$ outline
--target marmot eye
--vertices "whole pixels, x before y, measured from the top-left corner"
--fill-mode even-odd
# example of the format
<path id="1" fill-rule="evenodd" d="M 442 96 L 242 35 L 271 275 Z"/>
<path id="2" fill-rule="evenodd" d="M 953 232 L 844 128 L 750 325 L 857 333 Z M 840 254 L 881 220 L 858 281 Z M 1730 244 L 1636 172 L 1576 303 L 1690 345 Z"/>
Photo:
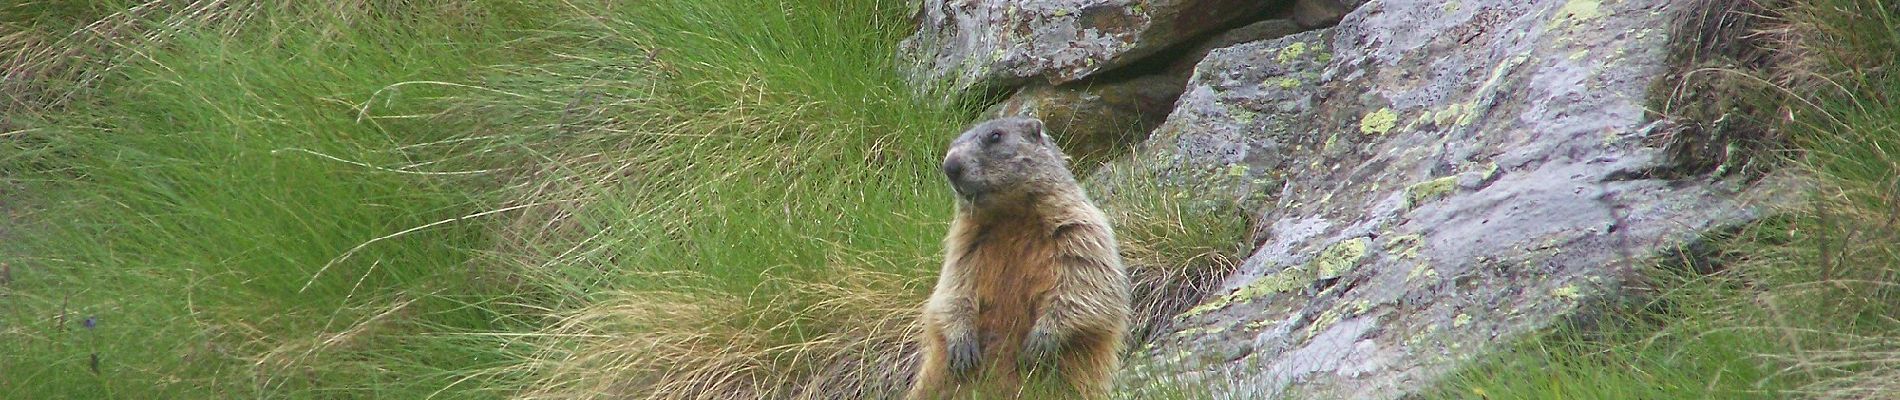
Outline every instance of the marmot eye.
<path id="1" fill-rule="evenodd" d="M 1000 142 L 1003 138 L 1004 134 L 1002 131 L 993 131 L 986 137 L 985 142 L 988 144 L 992 144 Z"/>

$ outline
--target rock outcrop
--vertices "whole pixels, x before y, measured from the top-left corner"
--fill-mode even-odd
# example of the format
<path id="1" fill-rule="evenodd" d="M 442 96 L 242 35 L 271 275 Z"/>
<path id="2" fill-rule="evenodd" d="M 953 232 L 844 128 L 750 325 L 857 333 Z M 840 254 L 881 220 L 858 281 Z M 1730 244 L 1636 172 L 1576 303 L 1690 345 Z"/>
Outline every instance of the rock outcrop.
<path id="1" fill-rule="evenodd" d="M 1013 1 L 987 0 L 923 0 L 916 17 L 920 30 L 900 45 L 901 56 L 915 64 L 910 76 L 923 86 L 947 85 L 953 92 L 979 86 L 1012 87 L 1038 78 L 1054 86 L 1077 81 L 1098 72 L 1129 64 L 1174 45 L 1188 42 L 1196 37 L 1260 17 L 1279 2 L 1258 0 L 1035 0 Z"/>
<path id="2" fill-rule="evenodd" d="M 1132 361 L 1123 386 L 1137 392 L 1157 385 L 1207 387 L 1226 398 L 1286 397 L 1389 399 L 1426 387 L 1464 359 L 1620 296 L 1641 266 L 1707 232 L 1756 218 L 1743 179 L 1692 161 L 1672 160 L 1656 137 L 1668 125 L 1649 113 L 1650 91 L 1668 70 L 1671 17 L 1698 3 L 1585 0 L 1302 0 L 1281 2 L 1072 0 L 1011 2 L 932 0 L 920 10 L 921 31 L 904 44 L 918 82 L 947 82 L 953 88 L 1023 89 L 991 113 L 1039 115 L 1067 137 L 1106 137 L 1082 146 L 1140 146 L 1139 154 L 1111 171 L 1136 171 L 1185 188 L 1180 196 L 1242 204 L 1257 225 L 1253 255 L 1199 304 L 1178 315 Z M 1139 64 L 1141 71 L 1104 71 Z M 1127 125 L 1136 133 L 1106 132 Z M 1113 186 L 1095 190 L 1114 197 Z"/>
<path id="3" fill-rule="evenodd" d="M 1578 313 L 1594 300 L 1613 297 L 1636 277 L 1633 268 L 1714 228 L 1754 218 L 1735 179 L 1680 170 L 1651 139 L 1658 124 L 1645 111 L 1649 87 L 1664 73 L 1671 3 L 1580 0 L 1473 0 L 1449 1 L 1374 1 L 1348 15 L 1334 28 L 1216 50 L 1200 63 L 1183 97 L 1147 147 L 1171 179 L 1194 180 L 1212 174 L 1245 175 L 1222 196 L 1269 199 L 1260 206 L 1261 244 L 1235 275 L 1201 304 L 1176 317 L 1176 332 L 1146 349 L 1128 381 L 1131 388 L 1160 382 L 1212 387 L 1234 399 L 1296 393 L 1313 398 L 1394 398 L 1427 385 L 1457 363 L 1497 344 Z"/>

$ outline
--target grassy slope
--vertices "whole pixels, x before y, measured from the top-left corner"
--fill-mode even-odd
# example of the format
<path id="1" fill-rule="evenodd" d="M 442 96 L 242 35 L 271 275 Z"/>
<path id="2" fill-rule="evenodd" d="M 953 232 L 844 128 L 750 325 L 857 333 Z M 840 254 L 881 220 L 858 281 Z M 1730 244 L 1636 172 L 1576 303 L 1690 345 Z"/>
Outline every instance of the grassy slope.
<path id="1" fill-rule="evenodd" d="M 1798 149 L 1788 163 L 1818 179 L 1817 190 L 1777 218 L 1717 241 L 1719 271 L 1708 275 L 1661 268 L 1654 273 L 1660 292 L 1646 303 L 1628 306 L 1599 329 L 1561 329 L 1465 370 L 1437 389 L 1436 398 L 1547 399 L 1771 398 L 1884 398 L 1900 391 L 1900 307 L 1900 256 L 1891 245 L 1900 240 L 1900 190 L 1900 155 L 1890 151 L 1900 144 L 1900 100 L 1890 95 L 1900 91 L 1900 74 L 1890 68 L 1900 54 L 1900 16 L 1890 2 L 1866 0 L 1806 0 L 1789 2 L 1782 39 L 1783 70 L 1750 72 L 1759 76 L 1782 76 L 1782 87 L 1755 86 L 1756 90 L 1782 93 L 1786 120 L 1779 127 Z"/>
<path id="2" fill-rule="evenodd" d="M 971 111 L 913 96 L 892 71 L 891 49 L 908 28 L 901 1 L 790 0 L 763 4 L 751 1 L 648 1 L 601 7 L 523 2 L 436 2 L 423 6 L 373 1 L 301 8 L 253 2 L 203 9 L 204 2 L 173 2 L 134 17 L 109 16 L 127 4 L 38 2 L 6 6 L 6 38 L 22 44 L 5 66 L 35 79 L 9 101 L 8 137 L 0 145 L 0 174 L 31 189 L 32 221 L 4 249 L 14 280 L 0 286 L 0 398 L 443 397 L 511 395 L 579 397 L 631 394 L 729 396 L 792 387 L 812 376 L 861 381 L 859 371 L 820 371 L 839 362 L 890 363 L 930 273 L 950 201 L 934 173 L 942 144 Z M 103 19 L 125 32 L 60 40 L 79 25 Z M 38 62 L 68 49 L 87 49 L 91 62 Z M 650 381 L 660 370 L 705 372 Z M 682 384 L 713 390 L 671 391 Z"/>

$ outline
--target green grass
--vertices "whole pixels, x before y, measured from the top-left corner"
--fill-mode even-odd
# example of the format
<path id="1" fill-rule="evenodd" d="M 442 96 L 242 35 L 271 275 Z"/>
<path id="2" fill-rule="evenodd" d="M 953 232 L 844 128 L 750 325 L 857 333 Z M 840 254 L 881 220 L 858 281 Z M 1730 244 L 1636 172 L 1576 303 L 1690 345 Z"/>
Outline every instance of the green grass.
<path id="1" fill-rule="evenodd" d="M 510 294 L 470 277 L 472 256 L 490 240 L 475 225 L 459 223 L 376 241 L 381 236 L 476 211 L 478 203 L 457 176 L 385 171 L 353 163 L 396 169 L 441 157 L 428 149 L 404 147 L 463 135 L 471 123 L 426 118 L 356 120 L 366 103 L 376 116 L 443 112 L 443 105 L 371 97 L 391 84 L 413 80 L 467 80 L 474 66 L 506 58 L 502 35 L 462 29 L 473 24 L 508 30 L 510 21 L 490 15 L 512 9 L 471 6 L 457 19 L 436 8 L 399 6 L 362 12 L 254 5 L 224 11 L 253 18 L 233 34 L 226 22 L 188 21 L 155 42 L 120 36 L 107 45 L 136 56 L 99 73 L 104 77 L 70 103 L 38 113 L 9 115 L 17 126 L 0 145 L 0 169 L 31 196 L 8 201 L 33 208 L 5 242 L 14 281 L 0 288 L 0 352 L 0 398 L 159 398 L 419 396 L 452 386 L 458 371 L 489 366 L 499 359 L 491 345 L 431 336 L 436 331 L 488 331 L 506 328 L 507 320 L 485 306 Z M 421 100 L 446 93 L 433 88 L 405 88 L 402 97 Z M 431 16 L 427 22 L 397 22 L 375 14 Z M 461 162 L 414 167 L 419 171 L 453 170 Z M 337 258 L 366 243 L 354 256 Z"/>
<path id="2" fill-rule="evenodd" d="M 1766 354 L 1783 347 L 1779 339 L 1756 329 L 1745 329 L 1738 321 L 1714 315 L 1720 312 L 1699 309 L 1664 311 L 1671 307 L 1722 307 L 1732 300 L 1718 281 L 1685 275 L 1680 281 L 1668 283 L 1675 290 L 1660 297 L 1679 304 L 1650 304 L 1617 311 L 1589 326 L 1565 326 L 1477 359 L 1481 362 L 1460 372 L 1427 393 L 1428 398 L 1469 399 L 1761 399 L 1784 398 L 1788 382 Z M 1654 272 L 1659 275 L 1679 275 L 1675 272 Z"/>
<path id="3" fill-rule="evenodd" d="M 1890 68 L 1900 49 L 1900 16 L 1890 2 L 1867 0 L 1808 0 L 1788 2 L 1778 9 L 1785 30 L 1774 33 L 1783 58 L 1770 69 L 1732 72 L 1761 91 L 1777 94 L 1781 114 L 1772 129 L 1788 136 L 1791 149 L 1784 163 L 1815 182 L 1794 204 L 1735 235 L 1709 239 L 1718 252 L 1709 259 L 1682 263 L 1696 268 L 1657 268 L 1653 274 L 1655 292 L 1641 304 L 1616 307 L 1601 325 L 1562 328 L 1478 361 L 1433 390 L 1432 398 L 1540 399 L 1775 398 L 1882 398 L 1900 390 L 1900 301 L 1900 256 L 1892 246 L 1900 237 L 1900 155 L 1890 151 L 1900 144 L 1900 100 L 1890 96 L 1900 89 L 1900 75 Z"/>
<path id="4" fill-rule="evenodd" d="M 737 398 L 802 389 L 812 379 L 840 379 L 836 385 L 875 385 L 875 364 L 845 372 L 823 372 L 862 358 L 886 357 L 906 343 L 906 332 L 936 267 L 936 254 L 952 203 L 935 167 L 949 138 L 972 116 L 970 108 L 930 101 L 911 92 L 890 65 L 893 46 L 907 31 L 902 2 L 858 1 L 707 2 L 649 1 L 586 13 L 594 17 L 556 27 L 579 46 L 562 50 L 581 55 L 533 66 L 505 66 L 490 85 L 504 94 L 471 100 L 476 109 L 518 110 L 499 132 L 514 143 L 498 147 L 544 160 L 505 196 L 537 206 L 506 230 L 513 241 L 494 256 L 537 282 L 550 283 L 557 322 L 525 345 L 538 349 L 533 362 L 496 372 L 535 380 L 530 395 L 577 397 L 654 394 Z"/>
<path id="5" fill-rule="evenodd" d="M 798 390 L 816 378 L 869 386 L 895 377 L 863 377 L 900 357 L 914 310 L 926 292 L 951 202 L 935 170 L 943 147 L 975 107 L 916 96 L 895 75 L 891 50 L 909 30 L 904 3 L 893 1 L 734 1 L 636 1 L 614 6 L 502 2 L 363 2 L 334 7 L 243 3 L 181 18 L 205 3 L 176 2 L 147 15 L 108 17 L 119 8 L 84 2 L 35 2 L 5 10 L 20 50 L 6 53 L 8 72 L 27 71 L 32 95 L 9 98 L 0 166 L 7 182 L 28 187 L 26 225 L 13 229 L 4 251 L 14 279 L 0 290 L 0 398 L 355 398 L 666 395 L 745 398 L 750 393 Z M 126 35 L 64 35 L 100 17 L 125 22 Z M 73 48 L 96 49 L 82 61 L 54 63 L 37 56 Z"/>

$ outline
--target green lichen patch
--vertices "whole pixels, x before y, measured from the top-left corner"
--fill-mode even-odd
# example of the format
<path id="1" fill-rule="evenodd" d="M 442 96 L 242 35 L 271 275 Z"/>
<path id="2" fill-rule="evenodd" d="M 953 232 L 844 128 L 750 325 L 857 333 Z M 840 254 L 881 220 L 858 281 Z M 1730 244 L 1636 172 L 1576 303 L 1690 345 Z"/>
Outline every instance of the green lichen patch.
<path id="1" fill-rule="evenodd" d="M 1426 263 L 1420 263 L 1408 273 L 1406 279 L 1408 282 L 1412 281 L 1416 281 L 1420 279 L 1429 279 L 1436 280 L 1439 275 L 1431 265 Z"/>
<path id="2" fill-rule="evenodd" d="M 1352 315 L 1362 315 L 1374 308 L 1378 304 L 1365 300 L 1354 301 L 1351 305 L 1352 309 Z"/>
<path id="3" fill-rule="evenodd" d="M 1277 61 L 1283 64 L 1292 62 L 1307 52 L 1307 44 L 1303 42 L 1295 42 L 1282 49 L 1277 56 Z"/>
<path id="4" fill-rule="evenodd" d="M 1389 108 L 1382 108 L 1382 109 L 1369 113 L 1362 117 L 1360 124 L 1360 128 L 1363 133 L 1370 134 L 1384 134 L 1390 132 L 1396 125 L 1398 118 L 1396 112 Z"/>
<path id="5" fill-rule="evenodd" d="M 1189 318 L 1226 308 L 1234 304 L 1245 304 L 1267 295 L 1291 291 L 1299 288 L 1310 283 L 1314 278 L 1312 272 L 1303 265 L 1286 269 L 1279 272 L 1258 278 L 1233 292 L 1197 306 L 1181 314 L 1176 318 Z"/>
<path id="6" fill-rule="evenodd" d="M 1258 320 L 1252 321 L 1244 325 L 1244 328 L 1251 331 L 1257 331 L 1265 328 L 1277 322 L 1276 321 L 1268 320 Z"/>
<path id="7" fill-rule="evenodd" d="M 1339 242 L 1327 248 L 1308 263 L 1321 279 L 1328 279 L 1340 277 L 1354 268 L 1368 255 L 1369 238 L 1360 237 Z"/>
<path id="8" fill-rule="evenodd" d="M 1433 117 L 1435 113 L 1428 110 L 1428 111 L 1420 113 L 1417 117 L 1412 119 L 1402 127 L 1397 128 L 1406 131 L 1410 131 L 1433 122 Z"/>
<path id="9" fill-rule="evenodd" d="M 1494 162 L 1487 162 L 1485 166 L 1480 168 L 1480 180 L 1487 181 L 1495 177 L 1500 170 L 1500 166 Z"/>
<path id="10" fill-rule="evenodd" d="M 1520 55 L 1505 60 L 1493 68 L 1485 82 L 1476 89 L 1470 92 L 1476 94 L 1477 98 L 1465 103 L 1461 103 L 1455 124 L 1459 126 L 1469 125 L 1474 122 L 1482 109 L 1479 102 L 1485 95 L 1497 91 L 1504 80 L 1504 77 L 1529 60 L 1528 56 Z"/>
<path id="11" fill-rule="evenodd" d="M 1232 304 L 1235 297 L 1231 294 L 1229 295 L 1220 297 L 1199 305 L 1188 310 L 1177 316 L 1177 318 L 1189 318 L 1201 315 L 1218 310 L 1223 309 Z"/>
<path id="12" fill-rule="evenodd" d="M 1468 125 L 1471 121 L 1472 109 L 1476 107 L 1469 103 L 1455 103 L 1448 106 L 1444 109 L 1430 114 L 1433 123 L 1440 127 L 1447 127 L 1455 125 Z"/>
<path id="13" fill-rule="evenodd" d="M 1551 294 L 1555 297 L 1567 299 L 1575 299 L 1581 297 L 1581 291 L 1575 284 L 1568 284 L 1552 290 Z"/>
<path id="14" fill-rule="evenodd" d="M 1473 318 L 1469 314 L 1465 314 L 1461 313 L 1454 317 L 1452 323 L 1453 327 L 1462 327 L 1469 324 Z"/>
<path id="15" fill-rule="evenodd" d="M 1446 176 L 1414 184 L 1406 189 L 1406 199 L 1409 205 L 1415 205 L 1447 195 L 1456 187 L 1456 176 Z"/>
<path id="16" fill-rule="evenodd" d="M 1433 341 L 1438 337 L 1439 327 L 1435 325 L 1426 325 L 1423 329 L 1418 331 L 1410 337 L 1406 338 L 1403 342 L 1406 348 L 1411 351 L 1416 351 L 1421 348 L 1426 344 Z"/>
<path id="17" fill-rule="evenodd" d="M 1332 326 L 1341 320 L 1344 316 L 1340 310 L 1334 309 L 1329 309 L 1318 316 L 1311 325 L 1308 326 L 1304 331 L 1305 338 L 1309 339 L 1316 335 L 1321 331 Z"/>
<path id="18" fill-rule="evenodd" d="M 1251 125 L 1259 115 L 1259 113 L 1249 110 L 1234 107 L 1230 107 L 1229 114 L 1234 121 L 1235 122 L 1240 125 Z"/>
<path id="19" fill-rule="evenodd" d="M 1552 25 L 1581 23 L 1601 17 L 1603 13 L 1601 9 L 1601 0 L 1570 0 L 1559 10 L 1552 20 Z"/>
<path id="20" fill-rule="evenodd" d="M 1238 301 L 1250 301 L 1266 295 L 1291 291 L 1300 288 L 1311 281 L 1311 273 L 1303 269 L 1295 268 L 1260 278 L 1236 291 L 1232 296 Z"/>
<path id="21" fill-rule="evenodd" d="M 1386 249 L 1389 254 L 1394 254 L 1401 258 L 1408 259 L 1414 259 L 1418 258 L 1420 249 L 1422 245 L 1423 236 L 1418 234 L 1410 234 L 1392 237 L 1386 242 Z"/>
<path id="22" fill-rule="evenodd" d="M 1180 330 L 1171 336 L 1178 339 L 1185 339 L 1194 338 L 1216 334 L 1226 331 L 1226 327 L 1222 326 L 1200 326 Z"/>
<path id="23" fill-rule="evenodd" d="M 1340 277 L 1360 264 L 1368 256 L 1370 239 L 1360 237 L 1339 242 L 1323 250 L 1309 262 L 1258 278 L 1231 293 L 1200 304 L 1176 316 L 1182 319 L 1195 317 L 1226 308 L 1235 304 L 1246 304 L 1268 295 L 1293 291 L 1311 284 L 1317 279 L 1328 279 Z"/>
<path id="24" fill-rule="evenodd" d="M 1349 317 L 1362 315 L 1378 305 L 1370 301 L 1360 300 L 1334 307 L 1323 312 L 1308 326 L 1303 331 L 1305 339 L 1309 339 L 1326 329 Z"/>
<path id="25" fill-rule="evenodd" d="M 1457 126 L 1467 126 L 1472 124 L 1475 120 L 1477 115 L 1475 110 L 1476 108 L 1476 103 L 1465 103 L 1460 106 L 1462 106 L 1461 111 L 1454 123 Z"/>

